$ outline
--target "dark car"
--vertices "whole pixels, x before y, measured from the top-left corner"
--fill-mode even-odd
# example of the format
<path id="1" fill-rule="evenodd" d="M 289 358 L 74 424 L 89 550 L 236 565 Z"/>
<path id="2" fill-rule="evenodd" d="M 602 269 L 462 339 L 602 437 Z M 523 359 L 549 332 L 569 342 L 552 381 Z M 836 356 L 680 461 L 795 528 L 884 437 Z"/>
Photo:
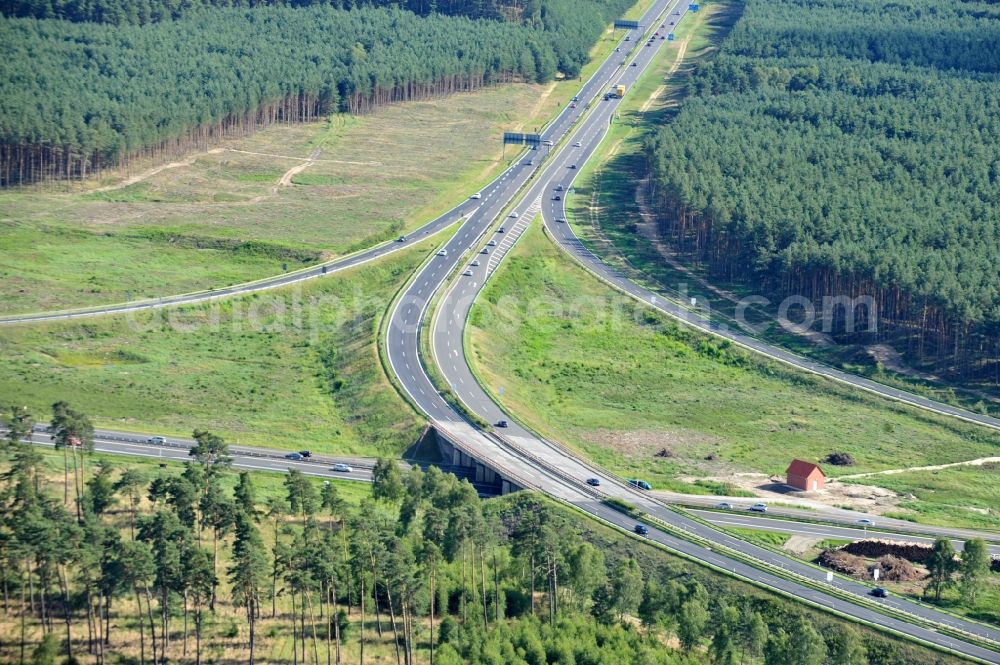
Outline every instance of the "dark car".
<path id="1" fill-rule="evenodd" d="M 299 453 L 303 458 L 310 458 L 311 456 L 311 451 L 305 450 L 299 451 Z"/>
<path id="2" fill-rule="evenodd" d="M 636 524 L 633 531 L 637 534 L 645 536 L 648 535 L 648 529 L 645 525 L 641 524 Z"/>
<path id="3" fill-rule="evenodd" d="M 296 461 L 302 459 L 302 455 L 300 453 L 294 452 L 293 453 L 289 453 L 285 455 L 285 458 L 291 460 Z"/>
<path id="4" fill-rule="evenodd" d="M 889 592 L 885 588 L 881 587 L 876 587 L 870 591 L 870 595 L 880 598 L 886 598 L 889 596 Z"/>
<path id="5" fill-rule="evenodd" d="M 637 67 L 637 64 L 634 60 L 631 64 L 632 67 Z"/>
<path id="6" fill-rule="evenodd" d="M 651 485 L 647 482 L 643 480 L 633 479 L 628 479 L 628 484 L 634 487 L 644 490 L 652 490 Z"/>
<path id="7" fill-rule="evenodd" d="M 504 420 L 499 420 L 496 424 L 497 427 L 503 428 L 507 428 L 508 426 L 508 421 Z"/>
<path id="8" fill-rule="evenodd" d="M 552 197 L 552 200 L 556 201 L 560 201 L 561 200 L 561 196 L 557 194 Z"/>
<path id="9" fill-rule="evenodd" d="M 599 478 L 590 478 L 586 481 L 588 485 L 596 487 L 601 485 Z"/>

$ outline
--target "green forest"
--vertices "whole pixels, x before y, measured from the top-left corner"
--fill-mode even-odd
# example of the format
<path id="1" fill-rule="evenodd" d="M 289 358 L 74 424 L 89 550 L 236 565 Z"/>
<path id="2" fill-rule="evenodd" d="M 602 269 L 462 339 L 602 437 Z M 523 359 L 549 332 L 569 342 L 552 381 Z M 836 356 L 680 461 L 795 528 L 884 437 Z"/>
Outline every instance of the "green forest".
<path id="1" fill-rule="evenodd" d="M 189 0 L 181 3 L 164 0 L 91 0 L 84 2 L 77 0 L 3 0 L 0 4 L 0 14 L 13 17 L 54 18 L 65 20 L 120 24 L 131 23 L 141 24 L 179 18 L 186 14 L 206 8 L 250 8 L 269 5 L 295 7 L 323 5 L 339 9 L 351 9 L 359 7 L 397 7 L 421 16 L 437 13 L 452 16 L 464 16 L 477 19 L 495 19 L 519 22 L 549 23 L 554 14 L 564 13 L 562 18 L 570 18 L 564 8 L 549 0 L 537 0 L 502 2 L 494 0 L 409 0 L 399 1 L 377 0 L 242 0 Z M 585 3 L 575 3 L 576 13 L 593 11 L 595 6 Z"/>
<path id="2" fill-rule="evenodd" d="M 933 371 L 995 385 L 1000 381 L 1000 116 L 1000 7 L 996 3 L 864 0 L 842 1 L 747 0 L 743 14 L 716 57 L 700 66 L 690 79 L 683 109 L 655 132 L 647 147 L 660 232 L 684 258 L 702 264 L 718 280 L 752 285 L 772 300 L 796 293 L 811 299 L 820 313 L 824 296 L 873 296 L 877 310 L 877 331 L 869 329 L 867 307 L 858 307 L 855 333 L 845 330 L 845 311 L 838 307 L 831 322 L 834 335 L 851 342 L 889 341 Z"/>
<path id="3" fill-rule="evenodd" d="M 176 154 L 223 135 L 241 135 L 272 123 L 312 119 L 334 112 L 365 113 L 380 105 L 474 89 L 499 82 L 551 80 L 558 72 L 574 77 L 586 61 L 589 50 L 610 18 L 629 6 L 628 0 L 549 0 L 523 9 L 513 21 L 432 13 L 423 18 L 395 7 L 338 8 L 325 4 L 306 7 L 262 6 L 249 9 L 219 7 L 185 12 L 178 19 L 140 25 L 127 21 L 122 25 L 29 18 L 0 18 L 0 186 L 84 175 L 121 165 L 136 157 Z"/>
<path id="4" fill-rule="evenodd" d="M 25 663 L 124 663 L 281 662 L 308 665 L 360 662 L 514 665 L 714 664 L 833 665 L 950 663 L 951 659 L 809 610 L 647 547 L 629 546 L 626 537 L 528 492 L 483 502 L 469 483 L 435 469 L 402 471 L 395 461 L 379 460 L 373 471 L 374 482 L 350 501 L 340 495 L 345 483 L 324 483 L 294 471 L 280 480 L 231 470 L 227 443 L 209 432 L 198 431 L 186 465 L 120 466 L 109 457 L 95 459 L 89 417 L 62 401 L 53 406 L 54 453 L 22 441 L 32 429 L 32 415 L 19 407 L 4 412 L 10 431 L 0 447 L 0 578 L 3 587 L 0 660 Z M 267 497 L 259 484 L 269 480 Z"/>

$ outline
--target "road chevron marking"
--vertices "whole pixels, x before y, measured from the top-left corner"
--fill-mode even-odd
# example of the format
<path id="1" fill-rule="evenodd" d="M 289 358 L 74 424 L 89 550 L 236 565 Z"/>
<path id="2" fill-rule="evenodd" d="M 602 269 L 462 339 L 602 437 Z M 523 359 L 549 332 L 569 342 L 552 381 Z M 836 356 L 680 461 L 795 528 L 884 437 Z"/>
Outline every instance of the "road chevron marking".
<path id="1" fill-rule="evenodd" d="M 505 232 L 505 236 L 492 254 L 487 266 L 487 276 L 491 275 L 496 269 L 500 263 L 529 225 L 536 215 L 540 212 L 542 204 L 542 194 L 539 195 L 520 216 L 518 220 L 509 230 Z"/>

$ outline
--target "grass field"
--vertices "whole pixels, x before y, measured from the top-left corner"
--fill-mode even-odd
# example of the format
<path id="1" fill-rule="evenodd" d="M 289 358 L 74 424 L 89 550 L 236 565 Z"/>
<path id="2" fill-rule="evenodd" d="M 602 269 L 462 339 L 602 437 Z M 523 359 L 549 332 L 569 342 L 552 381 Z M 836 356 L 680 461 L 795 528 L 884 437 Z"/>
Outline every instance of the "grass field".
<path id="1" fill-rule="evenodd" d="M 774 531 L 762 531 L 753 529 L 741 528 L 728 528 L 727 531 L 740 538 L 749 542 L 764 546 L 776 547 L 780 548 L 791 538 L 791 534 L 786 532 Z"/>
<path id="2" fill-rule="evenodd" d="M 378 358 L 374 333 L 388 303 L 436 241 L 432 240 L 400 254 L 299 286 L 226 301 L 136 315 L 0 329 L 0 404 L 27 404 L 44 420 L 52 403 L 64 399 L 92 416 L 99 425 L 167 435 L 189 435 L 194 428 L 210 429 L 232 442 L 294 448 L 301 442 L 315 451 L 362 455 L 397 455 L 419 437 L 421 422 L 389 385 Z"/>
<path id="3" fill-rule="evenodd" d="M 9 313 L 115 302 L 223 286 L 282 272 L 366 247 L 411 228 L 447 210 L 490 179 L 503 165 L 501 131 L 539 124 L 551 115 L 574 83 L 564 84 L 504 86 L 442 99 L 391 106 L 365 117 L 336 115 L 324 122 L 273 127 L 238 141 L 228 141 L 121 188 L 122 180 L 0 192 L 0 312 Z M 306 168 L 289 176 L 291 168 Z M 508 148 L 508 160 L 517 154 Z M 314 163 L 307 161 L 318 150 Z"/>
<path id="4" fill-rule="evenodd" d="M 485 184 L 518 154 L 514 148 L 502 149 L 502 131 L 538 131 L 580 88 L 578 79 L 561 80 L 545 85 L 508 85 L 440 99 L 389 106 L 367 116 L 335 115 L 323 122 L 273 127 L 178 158 L 177 162 L 139 165 L 130 173 L 95 181 L 0 192 L 0 314 L 68 308 L 157 297 L 244 282 L 339 256 L 390 238 L 439 215 Z M 616 44 L 610 28 L 591 49 L 592 60 L 580 73 L 585 80 Z M 652 0 L 639 0 L 626 16 L 637 17 Z"/>
<path id="5" fill-rule="evenodd" d="M 702 3 L 702 12 L 687 15 L 676 28 L 676 40 L 666 47 L 665 54 L 651 74 L 645 75 L 623 100 L 619 118 L 611 128 L 599 152 L 582 169 L 567 200 L 567 216 L 586 245 L 635 280 L 684 304 L 695 296 L 703 313 L 729 325 L 734 325 L 734 306 L 737 299 L 758 294 L 750 284 L 711 284 L 700 266 L 674 265 L 666 261 L 649 238 L 656 230 L 640 215 L 640 183 L 647 171 L 644 143 L 651 131 L 670 120 L 683 102 L 688 74 L 722 42 L 742 10 L 739 1 Z M 776 303 L 769 310 L 754 306 L 745 311 L 748 321 L 768 326 L 758 337 L 856 374 L 981 413 L 1000 414 L 1000 398 L 991 384 L 956 386 L 894 372 L 875 361 L 861 345 L 815 344 L 776 325 Z M 683 58 L 674 71 L 673 68 L 683 48 Z"/>
<path id="6" fill-rule="evenodd" d="M 891 515 L 904 519 L 912 519 L 929 524 L 950 525 L 959 520 L 969 525 L 1000 530 L 1000 465 L 987 463 L 981 466 L 955 467 L 933 471 L 918 471 L 857 479 L 859 483 L 876 485 L 888 488 L 907 498 L 899 506 L 912 512 Z"/>
<path id="7" fill-rule="evenodd" d="M 850 452 L 858 461 L 852 472 L 942 463 L 997 454 L 1000 437 L 993 432 L 902 406 L 751 356 L 723 342 L 686 330 L 616 293 L 586 273 L 547 239 L 536 223 L 516 247 L 473 309 L 469 334 L 469 356 L 486 385 L 513 414 L 544 435 L 567 443 L 622 476 L 646 478 L 659 488 L 699 491 L 695 486 L 677 481 L 680 476 L 722 477 L 740 470 L 781 474 L 792 457 L 818 461 L 832 451 Z M 976 477 L 982 486 L 998 486 L 997 474 L 981 470 Z M 832 476 L 845 472 L 831 466 L 827 471 Z M 882 482 L 877 477 L 864 479 L 866 483 Z"/>

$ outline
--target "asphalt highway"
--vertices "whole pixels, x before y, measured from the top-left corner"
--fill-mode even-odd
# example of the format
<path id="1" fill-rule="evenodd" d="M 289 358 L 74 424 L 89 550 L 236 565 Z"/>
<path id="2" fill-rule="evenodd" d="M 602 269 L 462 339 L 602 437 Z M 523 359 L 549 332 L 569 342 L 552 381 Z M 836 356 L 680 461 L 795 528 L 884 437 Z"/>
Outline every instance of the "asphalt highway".
<path id="1" fill-rule="evenodd" d="M 363 458 L 332 457 L 314 455 L 307 459 L 292 460 L 285 457 L 287 453 L 298 452 L 301 448 L 285 451 L 236 445 L 230 445 L 229 449 L 233 460 L 233 467 L 239 469 L 280 472 L 296 469 L 307 475 L 330 478 L 371 482 L 374 460 Z M 194 444 L 193 440 L 168 436 L 166 444 L 155 444 L 147 442 L 150 436 L 105 430 L 94 430 L 94 449 L 98 452 L 127 455 L 174 461 L 190 461 L 189 450 Z M 36 427 L 31 442 L 43 446 L 52 446 L 51 436 L 41 427 Z M 331 467 L 337 463 L 345 463 L 352 468 L 352 472 L 334 472 Z"/>
<path id="2" fill-rule="evenodd" d="M 702 315 L 637 284 L 605 262 L 582 243 L 570 224 L 557 221 L 566 218 L 565 200 L 559 201 L 548 199 L 543 209 L 546 227 L 559 244 L 589 271 L 616 289 L 670 316 L 698 329 L 727 339 L 738 345 L 801 370 L 829 378 L 886 398 L 995 429 L 1000 429 L 1000 419 L 946 404 L 831 367 L 741 333 Z M 601 139 L 597 138 L 593 143 L 594 149 Z M 571 179 L 563 185 L 568 189 Z"/>
<path id="3" fill-rule="evenodd" d="M 273 289 L 332 274 L 370 262 L 423 241 L 456 223 L 480 206 L 477 200 L 468 199 L 436 218 L 398 239 L 385 242 L 367 249 L 307 268 L 229 287 L 96 307 L 69 310 L 0 316 L 0 325 L 10 325 L 87 318 L 111 314 L 131 313 L 208 301 Z M 492 189 L 510 173 L 510 169 L 496 178 L 486 189 Z"/>
<path id="4" fill-rule="evenodd" d="M 635 521 L 607 507 L 601 500 L 610 496 L 624 499 L 677 530 L 713 544 L 708 547 L 651 526 L 649 537 L 683 554 L 805 600 L 990 662 L 1000 662 L 998 652 L 939 633 L 934 626 L 943 625 L 1000 645 L 1000 631 L 893 596 L 874 604 L 868 595 L 872 587 L 839 577 L 827 584 L 824 571 L 741 540 L 676 512 L 581 459 L 559 444 L 543 440 L 514 421 L 485 392 L 467 364 L 463 334 L 469 311 L 487 279 L 536 213 L 544 208 L 556 186 L 568 182 L 597 146 L 617 108 L 617 100 L 602 101 L 603 93 L 615 82 L 631 86 L 665 40 L 656 40 L 648 46 L 637 46 L 624 68 L 615 53 L 581 90 L 578 109 L 567 109 L 545 137 L 559 137 L 570 119 L 564 116 L 592 104 L 596 107 L 573 128 L 558 151 L 541 165 L 529 165 L 541 171 L 519 196 L 516 191 L 528 180 L 528 171 L 516 175 L 496 199 L 489 200 L 429 262 L 416 274 L 391 314 L 385 347 L 391 367 L 406 394 L 433 422 L 465 451 L 526 487 L 537 488 L 621 527 L 632 529 Z M 435 388 L 422 359 L 420 327 L 431 299 L 455 275 L 437 306 L 430 328 L 431 355 L 452 397 L 461 401 L 468 410 L 496 425 L 491 433 L 472 427 Z M 490 230 L 490 222 L 505 211 L 508 201 L 513 201 L 513 214 L 503 218 L 504 231 Z M 665 8 L 659 1 L 641 23 L 648 26 Z M 910 622 L 879 612 L 882 607 L 906 614 Z M 686 10 L 687 2 L 674 0 L 668 12 Z M 601 482 L 598 489 L 585 484 L 590 477 Z M 820 589 L 836 587 L 836 596 Z M 643 38 L 635 31 L 631 40 Z"/>
<path id="5" fill-rule="evenodd" d="M 767 499 L 757 498 L 740 498 L 684 494 L 656 490 L 656 496 L 668 503 L 694 509 L 717 508 L 722 501 L 731 504 L 734 511 L 741 511 L 746 518 L 761 517 L 760 513 L 745 513 L 753 503 L 765 502 L 768 506 L 767 517 L 786 517 L 792 521 L 820 523 L 851 528 L 857 527 L 859 519 L 870 519 L 875 522 L 879 530 L 893 533 L 908 537 L 922 536 L 931 538 L 941 536 L 957 540 L 966 540 L 974 538 L 981 538 L 993 543 L 1000 543 L 1000 533 L 994 532 L 923 524 L 872 514 L 823 505 L 814 509 L 798 508 L 768 503 Z"/>
<path id="6" fill-rule="evenodd" d="M 765 531 L 790 533 L 796 535 L 820 539 L 849 539 L 854 540 L 869 539 L 886 540 L 933 545 L 935 538 L 891 530 L 880 526 L 877 521 L 874 526 L 866 528 L 860 525 L 848 526 L 806 522 L 762 516 L 758 513 L 709 511 L 705 510 L 689 510 L 690 513 L 716 526 L 741 528 Z M 1000 558 L 1000 545 L 991 543 L 987 546 L 992 555 Z M 963 548 L 964 540 L 952 540 L 953 547 L 960 552 Z"/>
<path id="7" fill-rule="evenodd" d="M 620 82 L 630 87 L 666 41 L 658 39 L 646 46 L 641 31 L 634 31 L 581 88 L 577 105 L 566 107 L 543 132 L 543 139 L 559 144 L 551 155 L 547 145 L 527 152 L 481 192 L 481 197 L 465 201 L 400 242 L 387 243 L 322 266 L 227 289 L 84 311 L 7 317 L 0 323 L 19 323 L 80 317 L 189 303 L 282 286 L 373 260 L 432 234 L 464 218 L 457 232 L 417 271 L 391 311 L 386 337 L 386 357 L 403 391 L 445 436 L 522 487 L 538 489 L 630 531 L 636 522 L 602 503 L 604 497 L 621 497 L 668 525 L 671 529 L 650 528 L 649 538 L 686 556 L 815 604 L 990 663 L 1000 663 L 999 652 L 940 632 L 935 626 L 946 626 L 982 641 L 1000 645 L 1000 631 L 898 598 L 870 599 L 867 585 L 839 578 L 828 584 L 823 571 L 730 536 L 679 513 L 582 460 L 557 443 L 545 441 L 519 425 L 490 399 L 466 365 L 463 333 L 469 309 L 486 280 L 537 211 L 544 213 L 549 231 L 593 271 L 622 290 L 686 321 L 791 364 L 918 405 L 998 428 L 1000 422 L 943 405 L 822 366 L 738 334 L 718 329 L 709 321 L 689 320 L 687 311 L 629 282 L 583 248 L 567 224 L 554 221 L 565 214 L 549 194 L 560 184 L 566 187 L 600 142 L 618 106 L 618 100 L 601 100 L 611 85 Z M 421 325 L 432 299 L 455 273 L 457 277 L 444 294 L 430 328 L 430 351 L 453 396 L 490 422 L 508 421 L 491 433 L 472 426 L 433 385 L 421 352 Z M 295 461 L 234 446 L 234 466 L 281 471 L 294 467 L 315 475 L 332 475 L 325 461 Z M 189 441 L 150 449 L 149 445 L 98 434 L 96 444 L 102 451 L 186 459 Z M 647 26 L 680 19 L 688 5 L 687 0 L 657 0 L 640 22 Z M 503 234 L 489 228 L 513 201 L 517 217 L 505 217 Z M 600 479 L 599 489 L 586 485 L 587 478 Z M 881 609 L 905 613 L 906 621 Z"/>

